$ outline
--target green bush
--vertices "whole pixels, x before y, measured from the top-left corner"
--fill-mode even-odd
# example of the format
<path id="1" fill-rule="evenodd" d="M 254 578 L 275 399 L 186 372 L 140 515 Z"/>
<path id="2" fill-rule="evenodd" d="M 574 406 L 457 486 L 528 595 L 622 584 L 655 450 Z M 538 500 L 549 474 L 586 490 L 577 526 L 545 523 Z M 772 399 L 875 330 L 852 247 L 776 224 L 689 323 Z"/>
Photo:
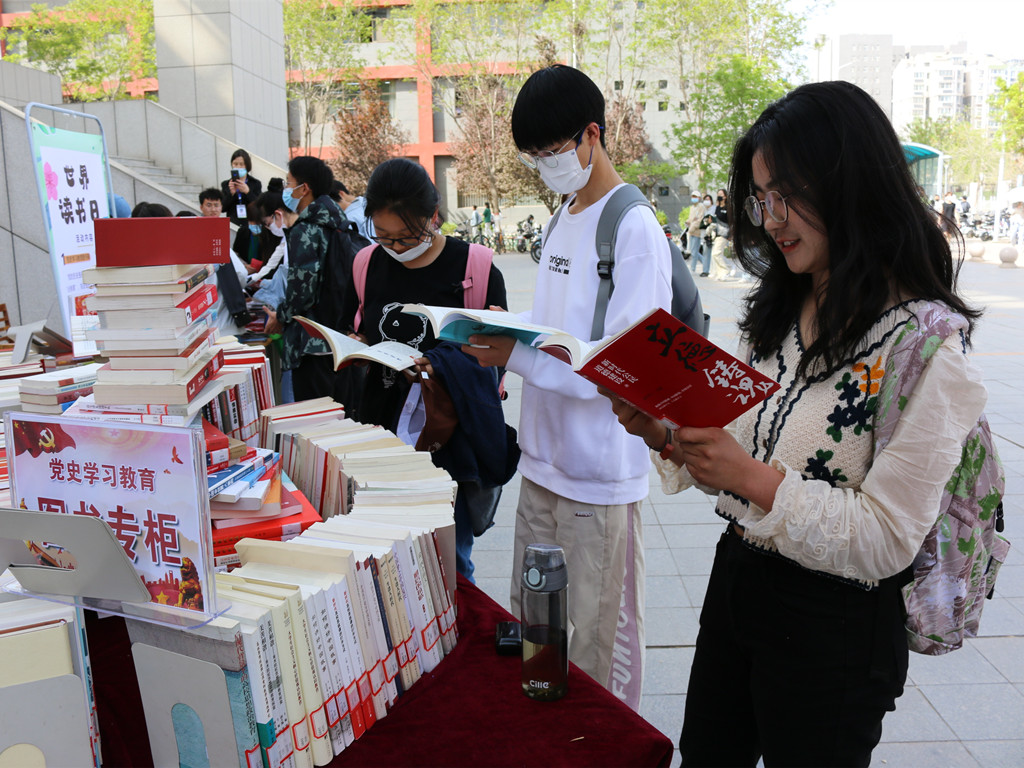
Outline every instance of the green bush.
<path id="1" fill-rule="evenodd" d="M 679 224 L 682 231 L 685 232 L 687 231 L 687 223 L 690 213 L 692 206 L 687 206 L 680 211 L 678 219 Z"/>
<path id="2" fill-rule="evenodd" d="M 442 235 L 446 236 L 451 235 L 456 231 L 457 227 L 455 223 L 448 221 L 442 223 L 440 231 Z"/>
<path id="3" fill-rule="evenodd" d="M 667 214 L 660 209 L 656 211 L 656 218 L 658 222 L 661 226 L 665 226 L 667 224 L 668 220 Z"/>

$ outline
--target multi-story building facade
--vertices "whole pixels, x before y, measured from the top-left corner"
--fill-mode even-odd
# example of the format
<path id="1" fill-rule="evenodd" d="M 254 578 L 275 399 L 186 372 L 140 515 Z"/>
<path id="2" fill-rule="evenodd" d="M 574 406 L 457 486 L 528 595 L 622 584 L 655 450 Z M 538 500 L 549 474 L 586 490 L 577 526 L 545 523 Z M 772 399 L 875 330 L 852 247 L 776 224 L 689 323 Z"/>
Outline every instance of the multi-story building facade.
<path id="1" fill-rule="evenodd" d="M 835 71 L 836 78 L 856 84 L 870 94 L 891 118 L 893 95 L 892 91 L 894 59 L 894 49 L 891 35 L 843 35 L 839 37 L 838 54 L 838 61 Z"/>
<path id="2" fill-rule="evenodd" d="M 968 122 L 975 128 L 983 131 L 992 139 L 998 135 L 999 125 L 992 112 L 991 99 L 998 87 L 999 79 L 1011 83 L 1024 69 L 1024 59 L 1005 60 L 989 55 L 967 54 L 962 45 L 956 50 L 937 52 L 909 53 L 899 60 L 893 71 L 892 82 L 892 122 L 898 131 L 903 131 L 914 119 L 933 119 L 952 118 Z"/>

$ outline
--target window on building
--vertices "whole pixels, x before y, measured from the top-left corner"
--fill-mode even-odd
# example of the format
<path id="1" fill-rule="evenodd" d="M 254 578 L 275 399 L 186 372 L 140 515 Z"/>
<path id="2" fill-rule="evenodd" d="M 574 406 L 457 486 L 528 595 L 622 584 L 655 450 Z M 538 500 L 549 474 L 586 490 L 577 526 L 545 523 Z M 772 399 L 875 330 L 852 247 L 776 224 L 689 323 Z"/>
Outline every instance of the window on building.
<path id="1" fill-rule="evenodd" d="M 666 80 L 660 80 L 659 79 L 658 84 L 659 89 L 663 89 L 661 90 L 667 89 L 668 85 L 668 81 Z"/>
<path id="2" fill-rule="evenodd" d="M 669 187 L 663 186 L 659 186 L 658 193 L 660 197 L 668 197 L 670 193 Z"/>
<path id="3" fill-rule="evenodd" d="M 678 107 L 679 111 L 684 112 L 686 111 L 687 107 L 686 102 L 684 101 L 680 101 Z"/>
<path id="4" fill-rule="evenodd" d="M 614 90 L 619 91 L 621 91 L 623 87 L 623 81 L 619 80 L 615 80 L 613 86 Z"/>
<path id="5" fill-rule="evenodd" d="M 636 83 L 636 87 L 638 90 L 642 90 L 646 88 L 646 82 L 643 80 L 637 80 Z"/>
<path id="6" fill-rule="evenodd" d="M 386 7 L 380 7 L 367 10 L 365 14 L 367 18 L 367 23 L 361 30 L 360 43 L 385 42 L 389 40 L 387 33 L 387 21 L 390 15 L 390 9 Z"/>
<path id="7" fill-rule="evenodd" d="M 658 111 L 663 112 L 668 111 L 668 101 L 659 101 L 658 104 Z"/>

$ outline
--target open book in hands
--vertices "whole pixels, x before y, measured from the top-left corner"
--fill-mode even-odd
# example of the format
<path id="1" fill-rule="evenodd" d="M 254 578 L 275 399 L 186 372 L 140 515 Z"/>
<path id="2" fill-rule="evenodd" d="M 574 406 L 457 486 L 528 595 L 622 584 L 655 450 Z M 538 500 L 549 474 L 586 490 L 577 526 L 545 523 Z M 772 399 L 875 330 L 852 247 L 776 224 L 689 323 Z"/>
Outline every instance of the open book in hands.
<path id="1" fill-rule="evenodd" d="M 312 337 L 324 340 L 331 350 L 335 369 L 338 370 L 357 361 L 373 361 L 394 369 L 401 371 L 413 366 L 416 359 L 422 357 L 422 353 L 415 348 L 399 342 L 385 341 L 372 346 L 302 316 L 295 316 L 294 320 L 300 324 Z"/>
<path id="2" fill-rule="evenodd" d="M 532 324 L 520 320 L 516 315 L 503 311 L 441 307 L 418 304 L 404 304 L 402 310 L 403 312 L 424 317 L 431 323 L 435 338 L 461 344 L 468 344 L 469 337 L 473 335 L 495 335 L 512 336 L 530 346 L 534 346 L 538 339 L 563 332 L 556 328 Z"/>
<path id="3" fill-rule="evenodd" d="M 717 346 L 663 309 L 656 309 L 620 333 L 603 342 L 587 343 L 565 333 L 548 336 L 538 347 L 569 364 L 582 376 L 671 427 L 723 427 L 776 391 L 779 384 Z"/>

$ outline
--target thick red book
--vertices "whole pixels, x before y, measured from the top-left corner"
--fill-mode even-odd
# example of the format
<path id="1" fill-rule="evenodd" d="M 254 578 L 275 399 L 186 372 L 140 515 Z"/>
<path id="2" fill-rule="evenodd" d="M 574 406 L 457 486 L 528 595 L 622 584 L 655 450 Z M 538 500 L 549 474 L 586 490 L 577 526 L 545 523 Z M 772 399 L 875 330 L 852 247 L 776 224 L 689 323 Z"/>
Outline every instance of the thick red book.
<path id="1" fill-rule="evenodd" d="M 634 407 L 672 427 L 723 427 L 745 411 L 753 408 L 778 388 L 778 384 L 711 342 L 663 309 L 653 309 L 624 331 L 599 344 L 591 344 L 564 333 L 550 336 L 537 346 L 571 366 L 575 372 L 627 401 Z"/>
<path id="2" fill-rule="evenodd" d="M 96 312 L 102 329 L 177 328 L 189 325 L 217 301 L 217 288 L 213 285 L 203 285 L 192 292 L 175 307 L 159 309 L 112 309 Z"/>
<path id="3" fill-rule="evenodd" d="M 229 259 L 230 243 L 230 226 L 228 218 L 200 217 L 138 218 L 96 219 L 94 223 L 96 258 L 97 267 L 131 267 L 182 264 L 226 263 Z"/>
<path id="4" fill-rule="evenodd" d="M 194 365 L 207 349 L 213 346 L 216 339 L 216 331 L 209 331 L 206 335 L 199 337 L 186 349 L 178 354 L 173 355 L 159 354 L 160 350 L 148 350 L 137 352 L 104 351 L 104 356 L 108 357 L 111 370 L 175 370 L 186 371 Z"/>
<path id="5" fill-rule="evenodd" d="M 223 366 L 223 350 L 217 349 L 208 351 L 193 368 L 183 374 L 180 379 L 172 383 L 97 383 L 93 389 L 94 401 L 99 405 L 140 404 L 145 403 L 174 405 L 187 405 L 197 396 L 204 386 Z"/>
<path id="6" fill-rule="evenodd" d="M 118 310 L 158 310 L 178 308 L 183 308 L 190 305 L 197 297 L 213 286 L 204 284 L 203 280 L 186 291 L 181 292 L 147 293 L 141 291 L 116 295 L 101 295 L 97 293 L 87 298 L 86 303 L 89 310 L 97 311 Z"/>
<path id="7" fill-rule="evenodd" d="M 225 434 L 210 423 L 207 419 L 203 418 L 202 423 L 206 447 L 206 455 L 208 471 L 215 471 L 225 468 L 229 465 L 229 440 Z"/>
<path id="8" fill-rule="evenodd" d="M 93 298 L 99 297 L 104 299 L 117 298 L 121 300 L 164 297 L 172 301 L 167 306 L 173 305 L 183 294 L 187 293 L 203 283 L 215 270 L 214 265 L 193 266 L 185 265 L 189 271 L 180 277 L 161 282 L 131 282 L 134 268 L 109 268 L 90 271 L 96 279 L 83 281 L 96 284 L 96 292 Z M 108 279 L 119 274 L 124 275 L 127 282 L 115 282 Z"/>
<path id="9" fill-rule="evenodd" d="M 613 393 L 633 406 L 673 427 L 723 427 L 776 391 L 779 384 L 717 346 L 663 309 L 656 309 L 603 344 L 589 344 L 564 333 L 551 335 L 538 347 L 571 365 L 578 374 Z"/>

